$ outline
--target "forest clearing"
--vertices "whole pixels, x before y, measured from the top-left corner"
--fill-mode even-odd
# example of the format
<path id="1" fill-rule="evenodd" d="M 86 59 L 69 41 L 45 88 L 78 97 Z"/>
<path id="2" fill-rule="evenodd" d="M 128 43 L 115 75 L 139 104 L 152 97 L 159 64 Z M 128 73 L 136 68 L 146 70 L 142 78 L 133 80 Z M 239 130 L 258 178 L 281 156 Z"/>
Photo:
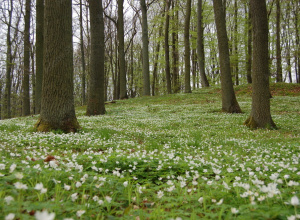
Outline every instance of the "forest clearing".
<path id="1" fill-rule="evenodd" d="M 144 97 L 119 101 L 106 105 L 106 115 L 85 117 L 85 106 L 76 108 L 77 117 L 82 128 L 76 133 L 65 133 L 57 131 L 47 133 L 35 132 L 33 127 L 37 120 L 36 115 L 5 120 L 0 120 L 0 219 L 43 219 L 270 219 L 299 219 L 300 177 L 299 163 L 300 153 L 300 96 L 299 84 L 277 84 L 270 85 L 273 97 L 271 101 L 271 111 L 278 130 L 259 129 L 251 130 L 243 124 L 251 110 L 251 93 L 247 85 L 235 87 L 237 98 L 244 112 L 240 114 L 228 114 L 220 111 L 221 104 L 219 87 L 202 88 L 188 94 L 181 93 L 156 97 Z"/>

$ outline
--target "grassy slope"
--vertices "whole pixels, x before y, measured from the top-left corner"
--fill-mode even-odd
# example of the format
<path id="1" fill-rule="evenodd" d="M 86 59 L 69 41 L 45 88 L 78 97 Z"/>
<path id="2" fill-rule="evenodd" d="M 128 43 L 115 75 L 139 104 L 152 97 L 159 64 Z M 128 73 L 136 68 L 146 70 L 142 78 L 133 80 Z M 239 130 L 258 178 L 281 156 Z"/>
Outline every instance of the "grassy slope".
<path id="1" fill-rule="evenodd" d="M 191 94 L 177 94 L 158 97 L 145 97 L 126 100 L 107 105 L 107 114 L 103 116 L 91 117 L 84 116 L 84 108 L 77 108 L 79 122 L 83 128 L 79 134 L 40 134 L 29 132 L 38 117 L 17 118 L 0 122 L 0 153 L 6 168 L 0 171 L 4 176 L 0 185 L 0 218 L 11 212 L 15 213 L 22 219 L 30 218 L 29 212 L 46 208 L 61 218 L 71 213 L 73 217 L 78 209 L 86 209 L 86 218 L 116 216 L 131 219 L 133 215 L 143 218 L 162 219 L 179 217 L 186 218 L 200 218 L 214 219 L 219 217 L 231 220 L 234 216 L 243 219 L 282 219 L 294 213 L 293 207 L 284 204 L 295 194 L 299 197 L 299 186 L 288 187 L 283 175 L 289 175 L 291 180 L 299 183 L 300 131 L 300 94 L 298 85 L 278 84 L 271 86 L 273 97 L 271 101 L 273 119 L 280 130 L 250 130 L 242 124 L 250 113 L 251 105 L 250 90 L 245 86 L 237 87 L 238 100 L 244 113 L 234 115 L 221 113 L 220 92 L 218 88 L 199 89 Z M 24 193 L 20 196 L 12 186 L 17 180 L 8 169 L 15 162 L 18 172 L 24 173 L 23 182 L 34 187 L 35 183 L 43 182 L 49 193 L 42 198 Z M 250 171 L 267 186 L 271 183 L 270 176 L 278 174 L 283 183 L 277 183 L 281 195 L 276 194 L 260 203 L 256 200 L 261 196 L 267 196 L 251 181 L 255 178 L 249 175 Z M 70 194 L 77 193 L 82 196 L 86 192 L 92 197 L 96 195 L 103 199 L 108 195 L 113 198 L 113 202 L 100 207 L 91 200 L 74 203 L 70 202 Z M 250 195 L 246 198 L 239 196 L 246 190 L 240 185 L 251 184 L 250 191 L 260 194 L 254 198 L 258 205 L 249 204 Z M 44 167 L 43 160 L 49 155 L 53 155 L 59 163 L 58 168 Z M 2 198 L 13 194 L 21 208 L 6 205 Z M 100 190 L 95 185 L 94 176 L 102 176 L 109 179 Z M 85 172 L 89 175 L 83 190 L 74 186 L 75 182 L 80 180 Z M 81 174 L 75 165 L 68 170 L 68 160 L 83 166 Z M 70 192 L 62 192 L 63 183 L 69 184 L 73 187 Z M 172 180 L 176 187 L 174 191 L 168 192 L 168 180 Z M 97 172 L 91 168 L 93 165 L 104 170 L 108 169 L 107 173 Z M 238 215 L 233 215 L 229 210 L 233 207 L 240 209 Z M 216 205 L 212 200 L 225 199 L 221 206 Z M 40 171 L 31 168 L 38 164 L 44 168 Z M 53 184 L 52 177 L 63 182 L 61 184 Z M 122 188 L 123 181 L 128 181 L 130 187 Z M 157 198 L 158 190 L 165 194 L 161 199 Z M 204 198 L 203 205 L 198 202 L 199 196 Z M 224 189 L 224 181 L 232 189 Z M 26 169 L 22 161 L 26 160 L 29 165 Z M 140 186 L 145 186 L 142 193 L 138 193 Z M 181 187 L 182 177 L 187 186 Z M 195 187 L 192 183 L 193 179 L 199 182 Z M 68 175 L 73 175 L 74 181 L 68 179 Z M 90 209 L 86 207 L 85 203 L 91 203 Z M 59 198 L 57 191 L 63 195 Z M 60 198 L 65 205 L 59 203 Z M 236 178 L 241 178 L 240 183 Z M 40 199 L 40 204 L 35 203 Z"/>

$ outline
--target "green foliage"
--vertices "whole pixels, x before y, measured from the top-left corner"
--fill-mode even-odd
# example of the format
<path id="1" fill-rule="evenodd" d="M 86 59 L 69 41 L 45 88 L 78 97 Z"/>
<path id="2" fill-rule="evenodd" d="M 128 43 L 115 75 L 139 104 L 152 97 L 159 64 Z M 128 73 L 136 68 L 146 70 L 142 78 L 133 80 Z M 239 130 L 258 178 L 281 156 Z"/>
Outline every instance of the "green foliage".
<path id="1" fill-rule="evenodd" d="M 78 111 L 78 119 L 83 128 L 77 133 L 66 134 L 61 132 L 37 133 L 30 131 L 37 117 L 26 117 L 0 121 L 0 158 L 0 218 L 4 219 L 10 213 L 14 213 L 17 219 L 33 219 L 32 215 L 38 211 L 46 210 L 56 214 L 55 219 L 76 218 L 83 212 L 81 219 L 130 219 L 134 218 L 147 219 L 175 219 L 179 217 L 183 219 L 285 219 L 290 216 L 299 214 L 299 206 L 290 204 L 293 196 L 300 197 L 299 190 L 300 175 L 298 163 L 299 159 L 300 122 L 298 105 L 299 101 L 299 93 L 296 87 L 286 84 L 270 85 L 283 93 L 274 93 L 272 101 L 272 116 L 280 130 L 251 130 L 242 125 L 251 110 L 251 100 L 249 86 L 237 86 L 237 97 L 246 114 L 231 115 L 212 110 L 221 107 L 219 88 L 215 87 L 198 90 L 191 94 L 180 94 L 157 97 L 147 97 L 118 101 L 112 105 L 107 105 L 107 115 L 88 117 L 84 115 L 85 109 L 81 107 Z"/>

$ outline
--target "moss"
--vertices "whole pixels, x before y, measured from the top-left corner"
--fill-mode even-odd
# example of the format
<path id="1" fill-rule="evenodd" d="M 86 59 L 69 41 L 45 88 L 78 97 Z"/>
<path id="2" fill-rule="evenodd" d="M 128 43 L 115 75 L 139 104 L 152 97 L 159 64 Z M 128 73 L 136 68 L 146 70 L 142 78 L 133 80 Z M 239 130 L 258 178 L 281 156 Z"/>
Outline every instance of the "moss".
<path id="1" fill-rule="evenodd" d="M 253 116 L 251 116 L 244 122 L 244 126 L 245 125 L 251 129 L 263 128 L 271 130 L 276 129 L 277 129 L 276 125 L 275 124 L 271 118 L 271 122 L 267 123 L 264 125 L 260 125 L 255 121 Z"/>
<path id="2" fill-rule="evenodd" d="M 76 132 L 81 128 L 78 122 L 76 117 L 74 118 L 69 119 L 62 121 L 64 122 L 59 125 L 55 125 L 48 122 L 44 120 L 40 119 L 38 121 L 35 125 L 35 127 L 36 131 L 41 132 L 48 132 L 60 130 L 66 133 L 75 132 Z"/>

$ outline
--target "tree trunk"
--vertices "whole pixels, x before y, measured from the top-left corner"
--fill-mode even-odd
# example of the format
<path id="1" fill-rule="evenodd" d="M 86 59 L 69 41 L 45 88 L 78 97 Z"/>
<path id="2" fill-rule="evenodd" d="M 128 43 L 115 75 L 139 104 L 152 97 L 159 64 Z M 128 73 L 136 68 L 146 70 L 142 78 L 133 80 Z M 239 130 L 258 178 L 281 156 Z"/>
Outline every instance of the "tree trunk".
<path id="1" fill-rule="evenodd" d="M 190 61 L 190 35 L 190 26 L 191 8 L 191 0 L 187 0 L 186 11 L 184 26 L 184 45 L 185 51 L 184 55 L 185 67 L 185 88 L 184 92 L 187 93 L 191 93 L 191 85 L 190 74 L 191 70 Z"/>
<path id="2" fill-rule="evenodd" d="M 213 4 L 214 10 L 217 33 L 219 53 L 220 66 L 221 76 L 222 101 L 222 111 L 229 113 L 241 113 L 241 110 L 236 98 L 233 87 L 233 82 L 232 82 L 230 65 L 229 50 L 227 34 L 227 30 L 226 29 L 224 8 L 222 4 L 222 0 L 213 0 Z"/>
<path id="3" fill-rule="evenodd" d="M 235 84 L 238 85 L 239 85 L 239 61 L 238 44 L 238 9 L 237 0 L 235 0 L 234 3 L 234 34 L 233 32 L 234 38 L 234 63 L 233 63 L 235 79 Z"/>
<path id="4" fill-rule="evenodd" d="M 158 66 L 158 62 L 160 49 L 160 41 L 158 40 L 157 43 L 155 51 L 155 58 L 153 70 L 153 74 L 152 89 L 152 96 L 154 96 L 155 95 L 157 79 Z M 163 33 L 162 32 L 162 26 L 159 28 L 158 39 L 160 38 L 161 38 Z"/>
<path id="5" fill-rule="evenodd" d="M 171 82 L 170 64 L 169 45 L 169 27 L 170 21 L 169 23 L 170 18 L 169 11 L 171 3 L 172 0 L 167 0 L 166 4 L 165 17 L 165 42 L 164 46 L 165 52 L 165 63 L 166 61 L 165 67 L 166 75 L 167 89 L 167 93 L 170 94 L 172 93 Z"/>
<path id="6" fill-rule="evenodd" d="M 177 8 L 178 2 L 178 0 L 173 0 L 172 3 L 172 7 L 174 11 L 173 20 L 172 42 L 172 46 L 173 70 L 173 85 L 174 93 L 176 93 L 180 92 L 179 72 L 179 50 L 178 52 L 179 45 L 178 41 L 179 23 L 179 13 Z"/>
<path id="7" fill-rule="evenodd" d="M 72 32 L 72 0 L 45 0 L 44 33 L 44 72 L 42 94 L 41 111 L 40 118 L 36 124 L 37 131 L 46 132 L 59 129 L 65 132 L 76 132 L 80 127 L 75 114 L 73 91 L 73 55 Z"/>
<path id="8" fill-rule="evenodd" d="M 44 33 L 43 35 L 44 25 L 44 0 L 36 0 L 36 93 L 35 97 L 36 109 L 36 113 L 39 114 L 41 109 L 41 96 L 42 92 L 43 72 L 43 44 L 44 38 L 43 40 Z"/>
<path id="9" fill-rule="evenodd" d="M 281 46 L 280 33 L 280 29 L 281 13 L 280 4 L 280 0 L 276 0 L 276 4 L 277 8 L 276 13 L 276 61 L 277 59 L 276 66 L 276 70 L 277 68 L 276 75 L 276 80 L 277 82 L 281 82 L 283 81 L 282 72 L 282 67 L 281 50 Z"/>
<path id="10" fill-rule="evenodd" d="M 119 67 L 120 87 L 120 99 L 126 99 L 128 98 L 126 86 L 126 70 L 125 61 L 124 42 L 124 25 L 123 4 L 124 0 L 118 0 L 118 10 L 117 33 L 119 44 L 118 50 L 119 56 Z"/>
<path id="11" fill-rule="evenodd" d="M 296 47 L 295 60 L 296 78 L 296 82 L 299 83 L 300 83 L 300 42 L 299 29 L 299 25 L 298 14 L 300 9 L 299 6 L 300 5 L 296 0 L 295 4 L 294 15 L 294 19 L 296 34 Z"/>
<path id="12" fill-rule="evenodd" d="M 247 10 L 247 5 L 248 7 L 248 18 L 246 22 L 247 22 L 247 29 L 248 29 L 247 33 L 248 37 L 247 44 L 247 53 L 246 57 L 247 59 L 246 64 L 247 76 L 247 80 L 248 84 L 251 84 L 252 82 L 251 70 L 252 68 L 252 34 L 251 17 L 251 15 L 249 5 L 247 2 L 245 8 L 245 14 Z"/>
<path id="13" fill-rule="evenodd" d="M 142 13 L 142 37 L 143 47 L 142 51 L 143 55 L 143 95 L 146 96 L 150 96 L 150 84 L 149 65 L 149 51 L 148 47 L 149 43 L 148 34 L 147 7 L 145 0 L 140 0 L 141 7 Z"/>
<path id="14" fill-rule="evenodd" d="M 104 41 L 104 25 L 102 4 L 102 0 L 89 0 L 90 18 L 91 42 L 91 51 L 90 72 L 89 89 L 88 93 L 87 114 L 88 116 L 95 115 L 105 114 L 105 97 L 104 93 L 105 89 L 105 73 L 104 60 L 105 56 L 104 49 L 105 48 Z"/>
<path id="15" fill-rule="evenodd" d="M 12 19 L 13 5 L 13 0 L 10 0 L 10 8 L 8 11 L 9 15 L 8 20 L 8 28 L 6 38 L 7 49 L 6 54 L 6 68 L 5 87 L 4 95 L 3 106 L 4 106 L 3 111 L 3 119 L 11 118 L 11 81 L 12 65 L 13 67 L 12 60 L 12 51 L 11 32 Z"/>
<path id="16" fill-rule="evenodd" d="M 81 81 L 82 83 L 81 87 L 82 93 L 81 91 L 82 101 L 82 105 L 85 105 L 86 103 L 86 75 L 85 58 L 84 44 L 83 33 L 83 13 L 82 4 L 82 0 L 80 0 L 80 35 L 80 41 L 81 59 L 82 70 Z"/>
<path id="17" fill-rule="evenodd" d="M 31 0 L 26 0 L 25 19 L 24 40 L 24 72 L 22 85 L 23 89 L 22 102 L 22 116 L 26 116 L 30 115 L 30 88 L 30 60 L 30 24 L 31 4 Z"/>
<path id="18" fill-rule="evenodd" d="M 253 49 L 252 80 L 253 78 L 252 87 L 253 92 L 252 97 L 252 108 L 250 116 L 245 122 L 245 126 L 246 125 L 251 128 L 277 128 L 271 117 L 270 108 L 270 102 L 269 79 L 269 67 L 268 63 L 269 59 L 268 50 L 268 26 L 266 4 L 265 0 L 250 0 L 250 7 L 252 19 L 251 19 L 253 30 Z"/>
<path id="19" fill-rule="evenodd" d="M 203 19 L 202 0 L 198 0 L 198 5 L 197 28 L 197 45 L 198 61 L 200 73 L 201 82 L 201 86 L 204 87 L 209 87 L 209 83 L 207 79 L 207 77 L 205 73 L 205 63 L 204 44 L 204 36 L 203 23 Z"/>

